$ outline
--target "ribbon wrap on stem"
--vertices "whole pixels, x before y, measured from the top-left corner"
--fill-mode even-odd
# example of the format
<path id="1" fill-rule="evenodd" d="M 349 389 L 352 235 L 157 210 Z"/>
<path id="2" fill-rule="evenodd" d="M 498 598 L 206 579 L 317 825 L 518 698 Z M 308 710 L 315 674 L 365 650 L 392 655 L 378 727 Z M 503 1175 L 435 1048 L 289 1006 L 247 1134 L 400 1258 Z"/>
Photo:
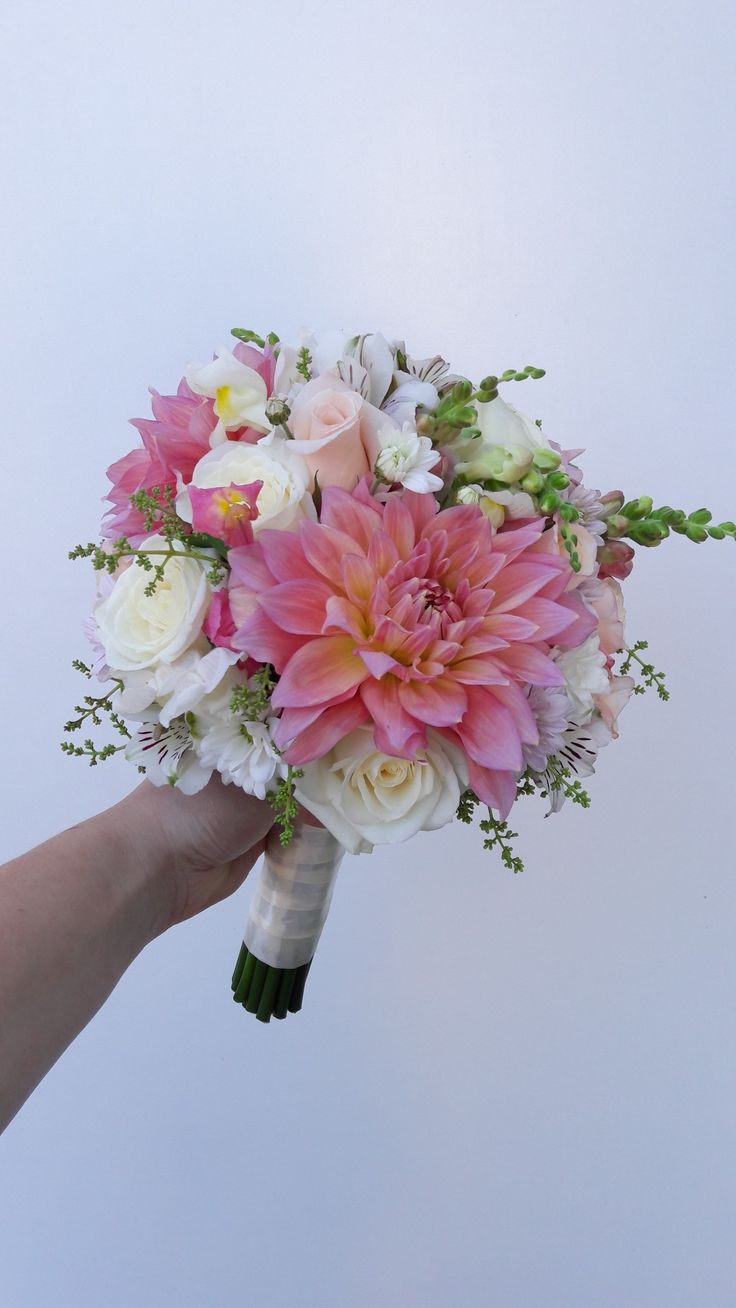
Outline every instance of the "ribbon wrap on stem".
<path id="1" fill-rule="evenodd" d="M 329 909 L 337 873 L 345 851 L 332 834 L 323 828 L 298 823 L 290 843 L 282 848 L 276 828 L 272 830 L 267 839 L 264 859 L 250 907 L 243 941 L 251 954 L 270 967 L 291 969 L 310 962 L 316 950 Z"/>

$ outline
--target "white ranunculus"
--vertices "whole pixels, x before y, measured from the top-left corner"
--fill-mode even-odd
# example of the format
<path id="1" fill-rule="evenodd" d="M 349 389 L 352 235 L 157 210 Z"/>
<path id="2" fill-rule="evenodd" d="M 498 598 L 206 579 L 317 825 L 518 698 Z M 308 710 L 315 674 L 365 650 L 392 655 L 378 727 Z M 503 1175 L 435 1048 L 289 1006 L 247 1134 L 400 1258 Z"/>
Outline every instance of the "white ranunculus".
<path id="1" fill-rule="evenodd" d="M 374 845 L 404 841 L 420 831 L 437 829 L 452 820 L 455 815 L 460 794 L 467 785 L 467 767 L 463 751 L 430 729 L 426 749 L 419 750 L 414 761 L 386 755 L 375 747 L 372 727 L 366 726 L 355 729 L 322 758 L 305 765 L 295 787 L 296 798 L 352 853 L 370 852 Z"/>
<path id="2" fill-rule="evenodd" d="M 500 397 L 487 403 L 477 403 L 478 425 L 480 429 L 484 446 L 520 447 L 532 452 L 538 449 L 550 449 L 549 443 L 539 427 L 529 418 Z"/>
<path id="3" fill-rule="evenodd" d="M 185 371 L 186 380 L 191 390 L 198 394 L 214 399 L 214 411 L 220 421 L 209 442 L 214 446 L 225 439 L 225 432 L 247 426 L 265 433 L 271 428 L 266 414 L 267 386 L 260 374 L 236 358 L 227 345 L 217 349 L 215 359 L 206 364 L 190 364 Z"/>
<path id="4" fill-rule="evenodd" d="M 599 636 L 595 632 L 580 647 L 560 653 L 556 657 L 556 661 L 565 679 L 565 688 L 579 717 L 591 717 L 595 706 L 593 695 L 604 694 L 609 688 L 609 682 L 606 657 L 600 648 Z"/>
<path id="5" fill-rule="evenodd" d="M 198 488 L 226 487 L 232 484 L 242 486 L 258 481 L 263 483 L 257 499 L 258 516 L 252 524 L 255 535 L 263 527 L 286 530 L 294 529 L 304 516 L 314 516 L 313 502 L 308 492 L 309 472 L 303 458 L 289 448 L 291 441 L 271 433 L 264 442 L 253 443 L 228 441 L 211 450 L 200 459 L 193 471 L 191 484 Z M 186 521 L 192 522 L 192 510 L 188 491 L 184 487 L 176 498 L 177 513 Z"/>
<path id="6" fill-rule="evenodd" d="M 171 543 L 161 536 L 155 535 L 146 539 L 145 550 L 176 550 L 175 555 L 166 560 L 163 576 L 150 595 L 144 594 L 153 574 L 134 563 L 118 574 L 110 594 L 98 605 L 94 615 L 109 668 L 124 672 L 151 667 L 159 663 L 172 663 L 199 638 L 211 593 L 206 574 L 208 565 L 187 555 L 178 541 Z M 163 561 L 155 556 L 151 559 L 154 564 Z"/>

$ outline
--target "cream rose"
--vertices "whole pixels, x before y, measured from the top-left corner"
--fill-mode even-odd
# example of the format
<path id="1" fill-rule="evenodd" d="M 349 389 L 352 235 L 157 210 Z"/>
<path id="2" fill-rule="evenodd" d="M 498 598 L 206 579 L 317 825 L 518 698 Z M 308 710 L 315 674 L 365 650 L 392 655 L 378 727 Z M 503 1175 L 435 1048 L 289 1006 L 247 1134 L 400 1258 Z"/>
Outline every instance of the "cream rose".
<path id="1" fill-rule="evenodd" d="M 179 553 L 166 561 L 163 577 L 150 596 L 145 591 L 151 580 L 151 573 L 133 563 L 117 575 L 111 593 L 98 606 L 94 614 L 108 666 L 117 671 L 136 670 L 174 661 L 199 637 L 212 592 L 206 577 L 207 564 L 187 556 L 176 540 L 172 546 Z M 167 550 L 172 547 L 162 536 L 154 535 L 145 540 L 145 548 L 152 550 Z"/>
<path id="2" fill-rule="evenodd" d="M 260 480 L 263 484 L 257 498 L 258 516 L 252 524 L 255 535 L 264 527 L 285 530 L 294 529 L 304 516 L 314 516 L 313 502 L 307 493 L 309 474 L 304 460 L 291 448 L 294 443 L 278 436 L 273 435 L 256 444 L 229 440 L 206 453 L 193 469 L 191 484 L 199 488 L 226 487 L 232 484 L 243 486 Z M 177 498 L 177 512 L 185 521 L 192 522 L 192 508 L 187 489 L 183 487 Z"/>
<path id="3" fill-rule="evenodd" d="M 379 427 L 386 425 L 387 417 L 336 376 L 323 375 L 306 384 L 293 402 L 289 424 L 294 437 L 294 449 L 303 457 L 312 478 L 316 475 L 320 486 L 336 486 L 352 491 L 361 478 L 371 472 L 382 447 L 378 434 Z"/>
<path id="4" fill-rule="evenodd" d="M 387 755 L 375 748 L 372 727 L 365 726 L 354 730 L 324 757 L 305 766 L 295 788 L 296 797 L 351 853 L 370 852 L 374 845 L 404 841 L 420 831 L 437 829 L 453 819 L 461 791 L 467 784 L 467 768 L 463 752 L 433 731 L 428 731 L 428 744 L 412 761 Z"/>

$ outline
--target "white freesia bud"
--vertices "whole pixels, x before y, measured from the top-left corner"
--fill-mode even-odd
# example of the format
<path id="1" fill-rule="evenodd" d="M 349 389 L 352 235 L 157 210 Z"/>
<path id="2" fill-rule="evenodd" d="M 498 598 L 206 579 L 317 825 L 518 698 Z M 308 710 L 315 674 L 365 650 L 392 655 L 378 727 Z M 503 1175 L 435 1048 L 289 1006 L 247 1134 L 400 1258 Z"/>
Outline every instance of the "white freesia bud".
<path id="1" fill-rule="evenodd" d="M 434 830 L 448 823 L 455 815 L 460 794 L 467 784 L 467 765 L 463 751 L 429 729 L 427 748 L 418 750 L 415 760 L 397 758 L 383 753 L 375 747 L 372 727 L 365 726 L 354 730 L 322 758 L 305 765 L 295 788 L 296 797 L 350 853 L 370 852 L 374 845 L 404 841 L 421 830 Z"/>
<path id="2" fill-rule="evenodd" d="M 199 636 L 211 593 L 206 574 L 210 563 L 188 556 L 179 541 L 170 542 L 159 534 L 146 539 L 144 549 L 152 551 L 175 551 L 174 555 L 166 560 L 163 576 L 148 596 L 145 592 L 154 574 L 133 563 L 118 574 L 109 596 L 98 605 L 94 614 L 108 667 L 123 671 L 140 669 L 175 661 Z M 164 560 L 153 555 L 153 565 Z"/>
<path id="3" fill-rule="evenodd" d="M 533 453 L 538 448 L 549 449 L 549 443 L 539 427 L 529 418 L 499 396 L 488 403 L 477 402 L 477 424 L 481 431 L 483 446 L 522 447 Z"/>
<path id="4" fill-rule="evenodd" d="M 405 422 L 401 428 L 388 424 L 379 430 L 378 437 L 382 447 L 375 464 L 375 474 L 385 482 L 403 485 L 408 490 L 421 493 L 439 491 L 443 486 L 442 479 L 429 470 L 438 463 L 438 455 L 429 437 L 419 435 L 411 423 Z"/>
<path id="5" fill-rule="evenodd" d="M 476 479 L 499 481 L 508 484 L 518 482 L 532 465 L 533 453 L 527 446 L 511 445 L 493 446 L 480 445 L 473 448 L 472 457 L 466 461 L 458 463 L 457 470 L 460 474 Z"/>
<path id="6" fill-rule="evenodd" d="M 267 394 L 266 384 L 260 374 L 236 358 L 227 345 L 216 350 L 216 358 L 208 364 L 190 364 L 185 372 L 186 381 L 192 391 L 215 400 L 214 409 L 219 421 L 218 428 L 211 438 L 211 445 L 219 444 L 225 437 L 225 432 L 246 426 L 265 433 L 270 426 L 265 409 Z"/>
<path id="7" fill-rule="evenodd" d="M 255 535 L 264 527 L 286 530 L 294 529 L 305 515 L 314 516 L 313 502 L 307 492 L 309 477 L 308 469 L 302 457 L 291 449 L 291 442 L 272 433 L 265 441 L 255 444 L 239 441 L 228 441 L 205 454 L 193 470 L 191 485 L 201 488 L 244 486 L 261 480 L 262 486 L 257 498 L 258 517 L 252 523 Z M 182 488 L 176 500 L 177 513 L 187 522 L 192 522 L 192 508 L 187 488 Z"/>

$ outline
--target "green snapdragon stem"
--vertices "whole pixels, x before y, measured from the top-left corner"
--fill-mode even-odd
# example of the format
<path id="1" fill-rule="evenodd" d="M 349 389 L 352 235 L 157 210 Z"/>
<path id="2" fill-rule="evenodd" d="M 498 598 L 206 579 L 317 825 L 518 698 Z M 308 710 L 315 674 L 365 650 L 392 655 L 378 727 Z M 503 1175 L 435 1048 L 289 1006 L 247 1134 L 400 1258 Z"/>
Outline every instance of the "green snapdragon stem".
<path id="1" fill-rule="evenodd" d="M 311 962 L 296 968 L 279 968 L 271 967 L 256 959 L 243 943 L 240 950 L 231 983 L 234 1000 L 263 1022 L 269 1022 L 272 1017 L 282 1021 L 289 1013 L 296 1013 L 301 1009 L 306 981 Z"/>

